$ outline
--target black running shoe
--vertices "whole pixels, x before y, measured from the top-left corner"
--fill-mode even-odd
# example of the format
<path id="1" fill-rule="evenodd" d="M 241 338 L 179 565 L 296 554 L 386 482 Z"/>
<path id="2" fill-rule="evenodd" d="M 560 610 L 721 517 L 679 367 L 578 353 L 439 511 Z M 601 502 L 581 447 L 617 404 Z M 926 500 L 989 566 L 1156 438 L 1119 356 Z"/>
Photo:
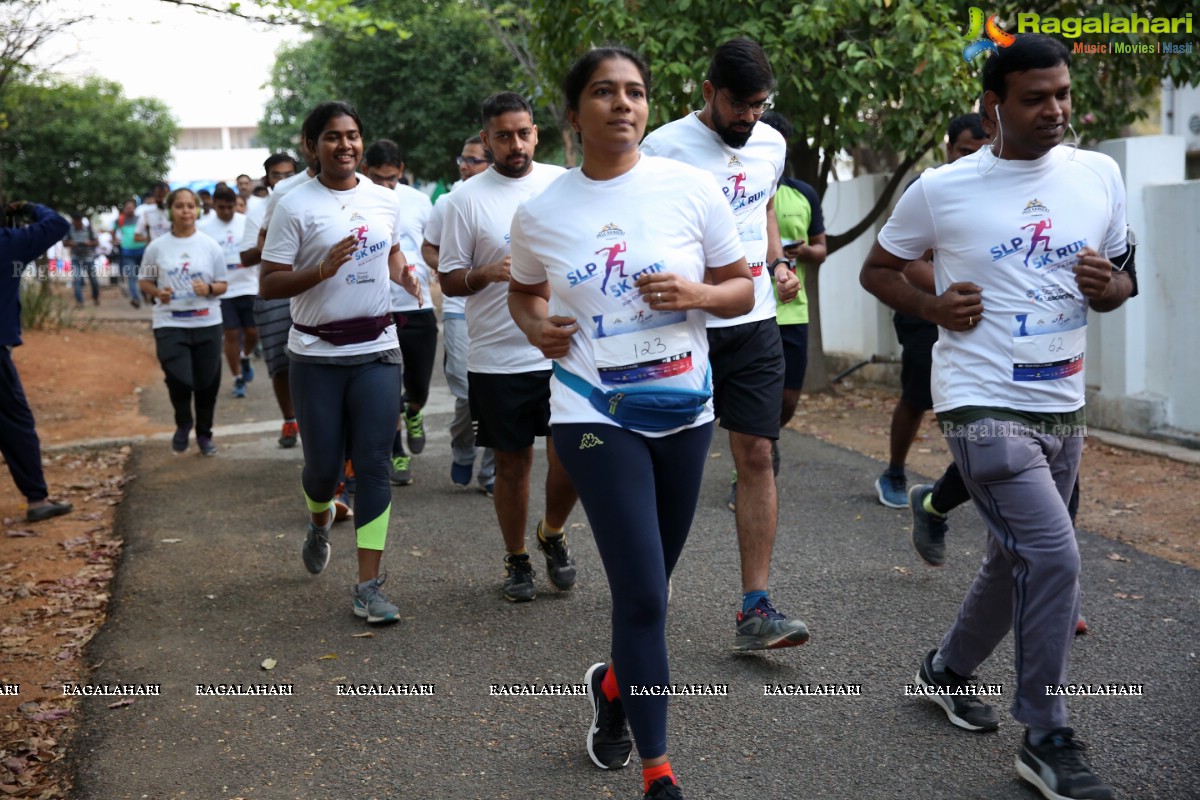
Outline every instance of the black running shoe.
<path id="1" fill-rule="evenodd" d="M 1034 746 L 1030 743 L 1027 730 L 1016 764 L 1019 775 L 1033 786 L 1048 800 L 1112 800 L 1113 790 L 1097 777 L 1083 758 L 1086 746 L 1074 740 L 1074 731 L 1070 728 L 1059 728 L 1051 732 L 1039 746 Z"/>
<path id="2" fill-rule="evenodd" d="M 913 519 L 911 531 L 911 541 L 914 549 L 921 559 L 930 566 L 941 567 L 945 560 L 945 538 L 948 528 L 947 517 L 933 514 L 924 509 L 924 499 L 933 492 L 933 485 L 924 484 L 914 486 L 909 492 L 909 504 Z"/>
<path id="3" fill-rule="evenodd" d="M 943 671 L 935 671 L 932 662 L 937 650 L 933 649 L 927 654 L 916 676 L 917 683 L 929 690 L 924 696 L 944 709 L 950 721 L 955 725 L 968 731 L 995 731 L 998 727 L 998 719 L 993 707 L 983 702 L 975 692 L 974 676 L 961 676 L 947 668 Z M 944 690 L 937 693 L 931 690 Z"/>
<path id="4" fill-rule="evenodd" d="M 644 796 L 643 800 L 684 800 L 683 795 L 678 785 L 672 781 L 670 777 L 665 776 L 653 782 Z"/>
<path id="5" fill-rule="evenodd" d="M 503 592 L 505 599 L 514 602 L 522 602 L 534 600 L 536 595 L 533 579 L 534 573 L 528 554 L 515 555 L 509 554 L 504 557 L 506 576 L 503 586 Z"/>
<path id="6" fill-rule="evenodd" d="M 591 666 L 585 676 L 589 701 L 592 705 L 594 716 L 587 737 L 587 751 L 594 764 L 602 769 L 621 769 L 629 763 L 633 745 L 622 703 L 619 697 L 609 702 L 600 686 L 608 670 L 606 663 L 598 663 Z"/>
<path id="7" fill-rule="evenodd" d="M 537 530 L 538 546 L 545 556 L 547 574 L 554 586 L 558 589 L 563 591 L 571 589 L 575 584 L 577 577 L 577 569 L 566 540 L 566 534 L 550 535 L 542 539 L 542 523 L 539 521 Z"/>

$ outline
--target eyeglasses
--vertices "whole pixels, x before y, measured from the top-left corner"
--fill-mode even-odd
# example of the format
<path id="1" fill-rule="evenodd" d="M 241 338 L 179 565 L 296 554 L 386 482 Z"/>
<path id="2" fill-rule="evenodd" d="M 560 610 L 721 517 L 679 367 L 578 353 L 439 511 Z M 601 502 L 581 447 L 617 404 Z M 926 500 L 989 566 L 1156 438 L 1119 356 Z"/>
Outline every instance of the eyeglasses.
<path id="1" fill-rule="evenodd" d="M 282 172 L 272 171 L 267 174 L 269 178 L 276 181 L 284 180 L 295 175 L 294 171 Z"/>
<path id="2" fill-rule="evenodd" d="M 474 157 L 464 156 L 460 156 L 456 157 L 456 163 L 460 166 L 468 164 L 475 166 L 488 164 L 492 163 L 487 159 Z"/>
<path id="3" fill-rule="evenodd" d="M 755 116 L 760 116 L 771 107 L 771 103 L 765 99 L 757 102 L 751 103 L 736 100 L 723 89 L 719 90 L 725 97 L 735 115 L 740 116 L 744 115 L 747 111 L 751 111 Z"/>

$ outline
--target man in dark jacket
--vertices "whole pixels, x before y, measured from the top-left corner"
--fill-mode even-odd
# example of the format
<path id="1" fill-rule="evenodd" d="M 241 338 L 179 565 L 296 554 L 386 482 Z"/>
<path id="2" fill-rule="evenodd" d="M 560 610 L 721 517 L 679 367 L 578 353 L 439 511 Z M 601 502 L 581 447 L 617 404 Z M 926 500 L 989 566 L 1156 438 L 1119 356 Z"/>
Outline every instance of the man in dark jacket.
<path id="1" fill-rule="evenodd" d="M 27 521 L 39 521 L 70 512 L 71 503 L 50 502 L 41 463 L 40 443 L 35 428 L 35 421 L 25 396 L 12 356 L 13 348 L 21 344 L 20 281 L 26 265 L 66 235 L 70 227 L 66 219 L 51 209 L 37 204 L 20 201 L 7 205 L 5 226 L 0 228 L 0 451 L 18 488 L 28 501 Z M 12 221 L 23 217 L 33 220 L 29 225 L 16 225 Z"/>

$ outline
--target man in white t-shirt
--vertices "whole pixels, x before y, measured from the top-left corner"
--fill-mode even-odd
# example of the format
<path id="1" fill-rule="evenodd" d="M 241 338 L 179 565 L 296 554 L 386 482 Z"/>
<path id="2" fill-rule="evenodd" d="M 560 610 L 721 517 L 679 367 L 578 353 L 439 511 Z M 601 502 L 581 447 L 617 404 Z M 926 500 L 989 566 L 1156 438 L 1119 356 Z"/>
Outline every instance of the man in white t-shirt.
<path id="1" fill-rule="evenodd" d="M 232 396 L 238 398 L 246 397 L 246 384 L 253 380 L 253 369 L 250 360 L 259 339 L 253 313 L 254 300 L 258 292 L 258 265 L 246 267 L 240 261 L 240 249 L 247 217 L 235 212 L 236 193 L 227 186 L 217 187 L 213 195 L 213 215 L 197 224 L 198 230 L 216 240 L 224 253 L 229 286 L 221 298 L 223 330 L 223 350 L 234 381 Z"/>
<path id="2" fill-rule="evenodd" d="M 537 194 L 565 170 L 533 161 L 538 136 L 529 103 L 517 93 L 503 92 L 487 97 L 482 106 L 482 142 L 493 153 L 493 166 L 447 196 L 438 267 L 445 296 L 467 296 L 469 402 L 478 445 L 493 448 L 496 455 L 495 508 L 506 548 L 504 598 L 514 602 L 534 600 L 533 570 L 525 544 L 534 439 L 547 435 L 548 466 L 545 513 L 536 530 L 551 582 L 560 590 L 572 589 L 577 573 L 563 530 L 577 495 L 549 440 L 550 363 L 528 340 L 509 315 L 507 301 L 509 273 L 509 234 L 512 217 L 520 203 Z"/>
<path id="3" fill-rule="evenodd" d="M 767 590 L 778 515 L 776 486 L 772 461 L 779 433 L 786 364 L 776 314 L 775 284 L 782 302 L 792 301 L 801 286 L 790 261 L 785 258 L 773 209 L 773 197 L 784 171 L 787 147 L 781 135 L 768 125 L 757 125 L 774 86 L 774 75 L 759 44 L 739 37 L 721 45 L 714 51 L 703 87 L 704 107 L 647 135 L 641 151 L 688 163 L 712 172 L 735 216 L 755 288 L 755 306 L 749 313 L 728 320 L 710 315 L 707 322 L 715 408 L 721 427 L 728 429 L 735 470 L 734 506 L 740 554 L 743 598 L 736 620 L 735 648 L 739 650 L 775 649 L 803 644 L 809 639 L 807 627 L 801 620 L 787 618 L 773 607 Z"/>
<path id="4" fill-rule="evenodd" d="M 494 490 L 495 458 L 492 448 L 483 448 L 478 476 L 474 470 L 477 452 L 468 399 L 467 363 L 469 344 L 466 317 L 466 298 L 444 295 L 442 304 L 444 371 L 448 386 L 455 399 L 455 411 L 449 428 L 452 454 L 451 479 L 454 485 L 463 488 L 469 487 L 473 478 L 477 478 L 479 489 L 490 497 Z M 466 180 L 487 170 L 492 162 L 479 136 L 475 135 L 465 140 L 460 154 L 456 159 L 461 178 L 450 188 L 452 193 Z M 422 258 L 432 271 L 438 269 L 439 253 L 447 194 L 438 198 L 425 229 L 421 250 Z"/>
<path id="5" fill-rule="evenodd" d="M 292 322 L 289 299 L 267 300 L 256 297 L 253 310 L 255 323 L 275 397 L 283 418 L 282 430 L 278 442 L 281 447 L 292 448 L 298 443 L 299 430 L 291 397 L 289 381 L 289 363 L 286 348 Z M 297 162 L 287 153 L 276 153 L 266 159 L 264 165 L 268 187 L 273 191 L 267 203 L 248 208 L 239 255 L 242 264 L 248 267 L 257 267 L 261 261 L 261 251 L 265 241 L 265 224 L 266 214 L 286 192 L 285 186 L 291 187 L 310 179 L 316 174 L 314 170 L 297 174 Z"/>
<path id="6" fill-rule="evenodd" d="M 1068 506 L 1079 465 L 1084 435 L 1084 356 L 1088 311 L 1105 312 L 1121 306 L 1132 290 L 1131 278 L 1110 260 L 1126 252 L 1125 188 L 1117 165 L 1107 156 L 1060 145 L 1071 115 L 1070 51 L 1057 39 L 1028 33 L 990 56 L 983 69 L 983 113 L 996 128 L 995 143 L 949 165 L 927 172 L 903 195 L 863 266 L 861 284 L 894 309 L 936 322 L 941 327 L 933 358 L 933 402 L 948 444 L 988 532 L 986 557 L 951 627 L 921 665 L 916 676 L 957 727 L 978 731 L 998 728 L 996 712 L 968 690 L 970 678 L 1012 629 L 1017 681 L 1010 713 L 1027 728 L 1017 762 L 1019 775 L 1048 798 L 1111 799 L 1112 791 L 1089 769 L 1067 720 L 1066 698 L 1047 689 L 1068 684 L 1067 667 L 1078 615 L 1080 558 Z M 901 275 L 904 267 L 933 248 L 937 295 L 918 290 Z"/>
<path id="7" fill-rule="evenodd" d="M 413 483 L 411 457 L 405 450 L 403 438 L 407 434 L 409 450 L 415 455 L 423 451 L 426 439 L 422 409 L 428 398 L 438 339 L 436 313 L 429 302 L 423 304 L 397 284 L 391 284 L 391 311 L 394 318 L 403 361 L 401 394 L 402 400 L 400 423 L 393 440 L 391 482 L 395 485 L 408 485 Z M 364 173 L 376 184 L 395 191 L 401 203 L 402 223 L 398 235 L 400 248 L 407 263 L 407 269 L 418 279 L 424 299 L 430 297 L 430 271 L 420 255 L 423 233 L 432 211 L 432 205 L 427 195 L 402 182 L 405 165 L 397 143 L 388 139 L 381 139 L 371 144 L 364 152 Z"/>
<path id="8" fill-rule="evenodd" d="M 135 208 L 135 216 L 137 220 L 137 225 L 135 233 L 135 241 L 145 244 L 170 232 L 171 225 L 165 206 L 165 200 L 170 190 L 169 184 L 159 180 L 153 184 L 143 204 Z"/>

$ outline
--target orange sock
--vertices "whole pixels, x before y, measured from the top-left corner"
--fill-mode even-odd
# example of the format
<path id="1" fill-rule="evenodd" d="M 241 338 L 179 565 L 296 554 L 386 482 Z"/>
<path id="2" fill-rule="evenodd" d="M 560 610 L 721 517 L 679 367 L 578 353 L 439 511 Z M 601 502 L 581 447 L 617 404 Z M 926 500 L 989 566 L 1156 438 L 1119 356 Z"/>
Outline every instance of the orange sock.
<path id="1" fill-rule="evenodd" d="M 619 698 L 619 690 L 615 675 L 615 671 L 610 663 L 601 684 L 601 689 L 606 699 L 611 702 Z"/>
<path id="2" fill-rule="evenodd" d="M 643 768 L 643 772 L 644 792 L 648 792 L 651 784 L 663 777 L 669 777 L 672 783 L 677 783 L 669 762 L 664 762 L 663 764 L 653 767 Z"/>

